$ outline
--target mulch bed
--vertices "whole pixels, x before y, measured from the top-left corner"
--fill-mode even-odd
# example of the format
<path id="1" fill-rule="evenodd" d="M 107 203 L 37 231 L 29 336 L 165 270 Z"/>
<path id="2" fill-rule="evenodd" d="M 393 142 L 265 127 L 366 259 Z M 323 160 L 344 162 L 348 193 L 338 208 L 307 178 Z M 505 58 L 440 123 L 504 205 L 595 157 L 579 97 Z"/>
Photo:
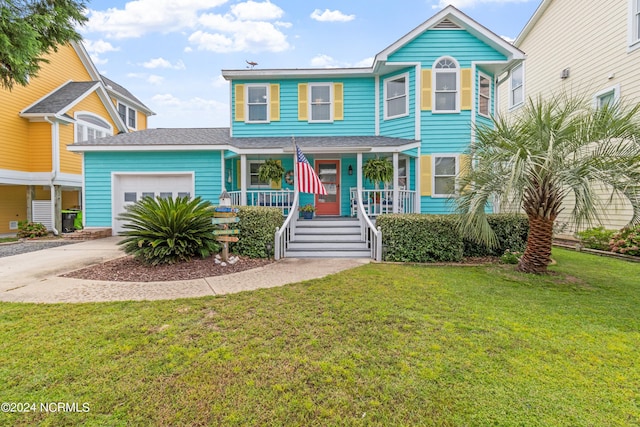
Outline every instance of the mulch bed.
<path id="1" fill-rule="evenodd" d="M 203 259 L 197 258 L 187 262 L 150 266 L 134 259 L 132 256 L 127 256 L 65 274 L 61 277 L 67 277 L 92 280 L 115 281 L 144 282 L 189 280 L 229 274 L 259 267 L 272 263 L 273 259 L 254 259 L 240 256 L 238 261 L 234 264 L 221 265 L 216 263 L 213 257 Z"/>

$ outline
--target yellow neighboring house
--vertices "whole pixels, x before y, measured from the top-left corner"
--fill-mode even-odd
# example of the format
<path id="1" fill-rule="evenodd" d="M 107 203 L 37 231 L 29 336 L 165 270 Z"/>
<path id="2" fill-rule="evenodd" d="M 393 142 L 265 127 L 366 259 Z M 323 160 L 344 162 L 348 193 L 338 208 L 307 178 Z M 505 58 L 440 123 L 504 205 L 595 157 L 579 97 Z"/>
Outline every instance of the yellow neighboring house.
<path id="1" fill-rule="evenodd" d="M 584 0 L 543 0 L 525 27 L 514 42 L 515 46 L 525 52 L 527 59 L 511 69 L 507 75 L 501 77 L 499 89 L 499 109 L 503 115 L 517 113 L 529 98 L 546 97 L 561 93 L 590 99 L 595 107 L 620 100 L 630 103 L 640 103 L 640 0 L 622 0 L 592 1 L 585 4 Z M 626 225 L 632 217 L 632 209 L 630 203 L 620 199 L 609 201 L 607 189 L 602 189 L 601 206 L 605 214 L 602 225 L 609 229 L 619 229 Z M 572 209 L 573 201 L 568 199 L 563 214 L 557 219 L 560 226 L 567 225 L 565 232 L 575 231 L 566 214 Z"/>
<path id="2" fill-rule="evenodd" d="M 147 128 L 147 118 L 154 113 L 123 87 L 99 74 L 83 46 L 78 43 L 71 43 L 48 55 L 49 63 L 44 64 L 37 77 L 32 79 L 27 87 L 14 86 L 13 90 L 0 89 L 0 200 L 0 234 L 17 232 L 18 221 L 29 220 L 42 223 L 55 232 L 62 232 L 61 210 L 73 208 L 83 209 L 82 185 L 82 156 L 67 151 L 67 146 L 76 142 Z"/>

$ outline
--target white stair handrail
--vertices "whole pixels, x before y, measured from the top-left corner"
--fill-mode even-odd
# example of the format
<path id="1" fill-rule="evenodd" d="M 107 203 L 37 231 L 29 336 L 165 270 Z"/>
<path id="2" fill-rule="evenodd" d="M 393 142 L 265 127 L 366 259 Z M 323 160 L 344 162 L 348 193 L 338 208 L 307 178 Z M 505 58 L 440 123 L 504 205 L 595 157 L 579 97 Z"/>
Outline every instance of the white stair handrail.
<path id="1" fill-rule="evenodd" d="M 377 261 L 382 261 L 382 233 L 380 229 L 376 229 L 374 225 L 367 214 L 362 201 L 361 191 L 356 191 L 357 196 L 358 218 L 361 224 L 361 230 L 362 234 L 361 237 L 370 245 L 371 253 L 371 258 Z"/>
<path id="2" fill-rule="evenodd" d="M 274 256 L 275 260 L 279 260 L 280 258 L 284 257 L 286 249 L 290 241 L 295 238 L 295 225 L 298 217 L 299 197 L 299 192 L 295 191 L 293 202 L 289 210 L 289 213 L 286 218 L 281 227 L 276 229 L 274 241 Z"/>

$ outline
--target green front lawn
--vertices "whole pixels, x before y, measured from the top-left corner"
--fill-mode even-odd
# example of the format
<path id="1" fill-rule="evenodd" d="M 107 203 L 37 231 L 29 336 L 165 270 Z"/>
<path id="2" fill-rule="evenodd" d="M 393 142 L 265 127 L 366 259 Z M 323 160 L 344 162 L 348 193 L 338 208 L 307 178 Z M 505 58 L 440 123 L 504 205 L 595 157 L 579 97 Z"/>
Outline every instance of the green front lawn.
<path id="1" fill-rule="evenodd" d="M 226 296 L 174 301 L 66 305 L 0 304 L 0 397 L 2 402 L 77 402 L 79 412 L 87 402 L 89 412 L 43 413 L 0 414 L 0 425 L 302 425 L 379 425 L 624 426 L 640 424 L 640 274 L 638 264 L 556 249 L 554 275 L 542 277 L 519 274 L 510 266 L 448 267 L 371 264 L 323 279 L 283 287 Z"/>

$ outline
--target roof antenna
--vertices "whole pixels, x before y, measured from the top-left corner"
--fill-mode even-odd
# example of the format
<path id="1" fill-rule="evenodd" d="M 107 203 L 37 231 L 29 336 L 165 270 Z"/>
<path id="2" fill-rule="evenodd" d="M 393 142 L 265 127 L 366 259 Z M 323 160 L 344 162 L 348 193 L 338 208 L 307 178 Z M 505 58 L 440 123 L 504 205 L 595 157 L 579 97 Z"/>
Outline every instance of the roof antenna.
<path id="1" fill-rule="evenodd" d="M 258 63 L 253 61 L 246 60 L 247 65 L 248 64 L 247 68 L 253 69 L 254 67 L 258 65 Z"/>

